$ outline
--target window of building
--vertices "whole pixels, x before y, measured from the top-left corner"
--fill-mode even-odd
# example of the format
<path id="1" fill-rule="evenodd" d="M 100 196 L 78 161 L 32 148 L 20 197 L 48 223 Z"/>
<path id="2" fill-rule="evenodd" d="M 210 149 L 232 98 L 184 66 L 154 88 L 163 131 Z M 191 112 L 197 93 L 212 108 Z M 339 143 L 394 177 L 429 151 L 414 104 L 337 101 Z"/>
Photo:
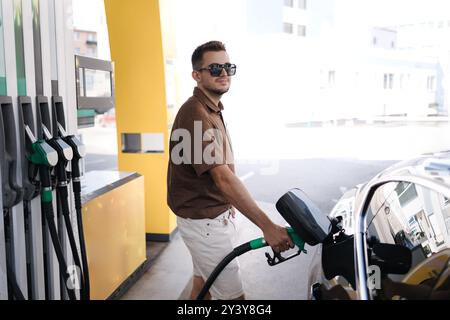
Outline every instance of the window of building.
<path id="1" fill-rule="evenodd" d="M 294 0 L 284 0 L 284 6 L 289 7 L 294 7 Z"/>
<path id="2" fill-rule="evenodd" d="M 428 76 L 427 79 L 427 90 L 430 91 L 435 91 L 435 76 Z"/>
<path id="3" fill-rule="evenodd" d="M 96 48 L 90 47 L 88 47 L 87 50 L 87 55 L 92 57 L 96 57 L 97 56 L 97 52 Z"/>
<path id="4" fill-rule="evenodd" d="M 74 50 L 75 54 L 79 54 L 78 55 L 81 53 L 81 49 L 79 47 L 75 47 Z"/>
<path id="5" fill-rule="evenodd" d="M 319 78 L 320 84 L 320 89 L 322 89 L 326 88 L 327 79 L 326 78 L 326 74 L 324 70 L 320 70 Z"/>
<path id="6" fill-rule="evenodd" d="M 335 84 L 335 80 L 336 72 L 332 70 L 328 72 L 328 83 L 329 87 L 333 88 Z"/>
<path id="7" fill-rule="evenodd" d="M 383 81 L 383 88 L 386 89 L 393 89 L 394 85 L 394 74 L 390 73 L 391 74 L 384 74 Z"/>
<path id="8" fill-rule="evenodd" d="M 95 42 L 96 40 L 96 34 L 92 33 L 89 33 L 87 37 L 87 41 L 91 42 Z"/>
<path id="9" fill-rule="evenodd" d="M 299 0 L 298 5 L 298 6 L 300 9 L 304 9 L 305 10 L 307 6 L 307 0 Z"/>
<path id="10" fill-rule="evenodd" d="M 80 33 L 76 31 L 75 30 L 73 34 L 74 36 L 74 40 L 80 40 Z"/>
<path id="11" fill-rule="evenodd" d="M 294 27 L 292 23 L 284 23 L 283 25 L 283 29 L 284 33 L 291 34 L 293 34 L 293 31 Z"/>
<path id="12" fill-rule="evenodd" d="M 393 40 L 391 43 L 391 48 L 395 48 L 395 43 Z"/>
<path id="13" fill-rule="evenodd" d="M 297 28 L 298 26 L 298 36 L 305 37 L 306 35 L 306 26 L 302 25 L 298 25 Z"/>
<path id="14" fill-rule="evenodd" d="M 377 38 L 375 37 L 374 36 L 372 41 L 374 46 L 377 45 Z"/>

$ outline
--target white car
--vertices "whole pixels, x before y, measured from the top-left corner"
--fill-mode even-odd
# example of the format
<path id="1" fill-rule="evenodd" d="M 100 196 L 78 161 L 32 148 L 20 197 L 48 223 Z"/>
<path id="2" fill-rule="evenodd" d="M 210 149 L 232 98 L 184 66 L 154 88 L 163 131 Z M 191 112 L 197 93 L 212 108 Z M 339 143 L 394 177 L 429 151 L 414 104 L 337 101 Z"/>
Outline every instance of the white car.
<path id="1" fill-rule="evenodd" d="M 309 270 L 309 278 L 308 295 L 310 299 L 375 299 L 379 300 L 394 299 L 450 299 L 450 151 L 423 155 L 423 156 L 396 164 L 381 172 L 368 182 L 346 192 L 333 209 L 329 216 L 330 223 L 328 236 L 316 245 L 320 246 L 313 258 Z"/>

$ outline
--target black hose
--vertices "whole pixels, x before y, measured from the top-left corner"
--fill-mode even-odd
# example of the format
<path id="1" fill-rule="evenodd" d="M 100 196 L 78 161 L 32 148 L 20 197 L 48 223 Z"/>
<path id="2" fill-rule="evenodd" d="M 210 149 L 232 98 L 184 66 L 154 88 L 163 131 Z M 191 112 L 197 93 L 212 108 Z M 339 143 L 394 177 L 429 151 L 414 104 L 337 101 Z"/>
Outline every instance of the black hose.
<path id="1" fill-rule="evenodd" d="M 3 208 L 3 216 L 5 229 L 6 251 L 6 260 L 7 276 L 9 299 L 15 298 L 17 300 L 26 300 L 20 287 L 15 276 L 12 266 L 9 264 L 11 263 L 8 257 L 11 257 L 10 248 L 10 243 L 9 245 L 11 235 L 10 232 L 9 220 L 10 218 L 10 208 Z"/>
<path id="2" fill-rule="evenodd" d="M 15 275 L 9 262 L 7 261 L 6 265 L 7 269 L 7 280 L 13 296 L 14 296 L 15 300 L 26 300 L 19 286 L 15 277 Z"/>
<path id="3" fill-rule="evenodd" d="M 28 295 L 28 299 L 31 300 L 32 298 L 32 282 L 31 259 L 32 238 L 31 233 L 31 210 L 29 201 L 24 200 L 23 204 L 24 214 L 25 237 L 26 249 L 27 281 Z"/>
<path id="4" fill-rule="evenodd" d="M 49 274 L 50 270 L 48 263 L 49 264 L 48 260 L 50 253 L 47 251 L 49 247 L 48 242 L 48 237 L 46 232 L 47 228 L 47 224 L 45 215 L 41 215 L 41 220 L 43 236 L 42 238 L 43 242 L 43 257 L 44 273 L 45 295 L 45 299 L 48 300 L 50 296 L 49 278 Z"/>
<path id="5" fill-rule="evenodd" d="M 85 300 L 90 300 L 90 285 L 89 270 L 88 266 L 86 246 L 84 237 L 84 233 L 82 215 L 81 190 L 81 184 L 79 180 L 79 176 L 75 176 L 73 180 L 73 186 L 75 202 L 75 207 L 77 216 L 77 220 L 79 239 L 80 248 L 82 261 L 84 282 L 84 287 L 83 294 Z"/>
<path id="6" fill-rule="evenodd" d="M 68 193 L 67 186 L 60 186 L 56 188 L 59 195 L 60 202 L 62 209 L 61 208 L 62 213 L 65 223 L 68 236 L 69 242 L 74 260 L 74 262 L 78 269 L 81 282 L 82 291 L 84 287 L 84 282 L 83 273 L 81 267 L 81 262 L 78 251 L 77 247 L 74 233 L 71 222 L 69 205 L 68 202 Z M 84 298 L 81 296 L 82 300 Z"/>
<path id="7" fill-rule="evenodd" d="M 210 288 L 218 276 L 229 263 L 235 258 L 247 252 L 252 250 L 251 246 L 249 241 L 233 249 L 216 267 L 208 278 L 200 292 L 195 300 L 203 300 L 205 296 L 208 292 Z"/>
<path id="8" fill-rule="evenodd" d="M 47 225 L 49 229 L 52 241 L 56 254 L 60 268 L 60 274 L 63 279 L 70 300 L 76 300 L 76 296 L 74 290 L 67 287 L 69 283 L 70 279 L 69 278 L 67 264 L 64 258 L 63 251 L 60 244 L 54 219 L 53 207 L 52 202 L 41 202 L 43 211 L 47 221 Z"/>

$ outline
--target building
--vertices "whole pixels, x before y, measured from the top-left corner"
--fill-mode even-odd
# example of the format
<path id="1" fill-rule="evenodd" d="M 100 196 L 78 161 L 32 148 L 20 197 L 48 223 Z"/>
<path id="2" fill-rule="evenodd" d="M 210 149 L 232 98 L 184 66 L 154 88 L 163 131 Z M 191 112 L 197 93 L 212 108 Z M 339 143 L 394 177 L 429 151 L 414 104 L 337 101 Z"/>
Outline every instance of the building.
<path id="1" fill-rule="evenodd" d="M 398 49 L 403 52 L 413 53 L 423 57 L 428 57 L 436 60 L 438 64 L 438 78 L 427 78 L 426 83 L 427 87 L 432 88 L 436 88 L 436 94 L 438 97 L 438 104 L 435 106 L 438 113 L 448 115 L 450 103 L 450 43 L 443 39 L 449 39 L 450 35 L 450 14 L 446 19 L 442 15 L 440 19 L 401 24 L 392 27 L 398 33 Z"/>
<path id="2" fill-rule="evenodd" d="M 79 31 L 88 33 L 92 32 L 96 32 L 95 39 L 97 41 L 96 52 L 96 58 L 108 61 L 111 60 L 107 24 L 104 4 L 104 0 L 77 0 L 72 2 L 73 10 L 73 23 L 75 32 Z M 85 37 L 82 33 L 79 37 Z M 93 51 L 91 48 L 87 50 Z M 88 56 L 93 57 L 89 53 Z M 82 51 L 81 46 L 79 51 Z"/>
<path id="3" fill-rule="evenodd" d="M 260 1 L 248 0 L 248 9 L 249 33 L 257 36 L 258 40 L 250 40 L 253 51 L 268 52 L 262 59 L 270 57 L 271 61 L 276 61 L 276 68 L 270 69 L 274 78 L 284 80 L 261 85 L 265 94 L 260 103 L 269 101 L 276 104 L 279 111 L 278 121 L 290 123 L 315 121 L 360 120 L 371 122 L 381 117 L 405 117 L 409 119 L 447 114 L 448 107 L 444 104 L 442 81 L 444 75 L 440 61 L 433 56 L 426 56 L 415 51 L 403 51 L 403 35 L 398 35 L 397 28 L 381 27 L 374 26 L 365 18 L 363 4 L 356 1 L 341 2 L 333 0 L 304 1 L 300 0 L 270 1 Z M 254 73 L 262 63 L 257 57 L 247 62 L 256 64 Z M 267 92 L 276 92 L 276 98 L 267 97 Z M 436 39 L 443 39 L 444 35 L 438 35 Z M 269 21 L 267 25 L 257 21 Z M 362 14 L 352 14 L 353 10 Z M 423 40 L 430 36 L 426 35 Z"/>
<path id="4" fill-rule="evenodd" d="M 300 37 L 306 37 L 307 27 L 307 0 L 284 0 L 283 13 L 283 32 L 285 33 L 294 35 Z"/>
<path id="5" fill-rule="evenodd" d="M 93 31 L 80 30 L 76 29 L 74 31 L 74 53 L 77 55 L 81 55 L 90 57 L 94 57 L 94 58 L 98 56 L 98 51 L 97 32 Z"/>

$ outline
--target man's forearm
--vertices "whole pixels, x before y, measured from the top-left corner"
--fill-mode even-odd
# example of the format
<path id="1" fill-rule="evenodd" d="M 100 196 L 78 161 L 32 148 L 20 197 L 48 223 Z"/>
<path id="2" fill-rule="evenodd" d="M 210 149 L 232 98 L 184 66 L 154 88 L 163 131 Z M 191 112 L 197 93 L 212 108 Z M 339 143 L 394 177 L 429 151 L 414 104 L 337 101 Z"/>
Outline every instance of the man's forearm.
<path id="1" fill-rule="evenodd" d="M 225 177 L 221 179 L 220 183 L 215 183 L 219 189 L 223 194 L 227 200 L 250 220 L 257 225 L 260 229 L 264 230 L 266 226 L 272 224 L 271 220 L 267 216 L 257 205 L 246 188 L 240 180 L 240 179 L 233 174 Z"/>

